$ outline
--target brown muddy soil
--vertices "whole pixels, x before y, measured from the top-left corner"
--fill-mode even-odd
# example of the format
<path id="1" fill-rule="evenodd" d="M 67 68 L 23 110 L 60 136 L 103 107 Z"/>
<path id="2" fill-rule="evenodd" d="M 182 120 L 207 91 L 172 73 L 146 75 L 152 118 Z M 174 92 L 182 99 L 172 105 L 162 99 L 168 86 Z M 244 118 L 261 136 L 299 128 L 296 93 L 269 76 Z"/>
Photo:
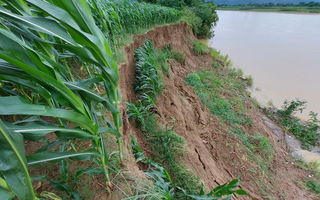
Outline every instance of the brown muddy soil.
<path id="1" fill-rule="evenodd" d="M 253 200 L 268 199 L 288 199 L 292 200 L 317 199 L 313 194 L 301 188 L 292 180 L 301 180 L 309 174 L 296 166 L 294 162 L 288 155 L 288 150 L 268 126 L 265 125 L 258 108 L 252 102 L 249 97 L 246 106 L 253 121 L 253 125 L 243 130 L 249 134 L 259 133 L 267 138 L 274 145 L 276 153 L 271 162 L 272 168 L 269 175 L 261 174 L 257 165 L 247 157 L 241 145 L 236 138 L 227 133 L 229 126 L 210 113 L 208 109 L 202 106 L 200 100 L 189 87 L 185 85 L 185 76 L 200 69 L 213 70 L 211 55 L 198 55 L 193 52 L 191 42 L 187 42 L 189 38 L 196 40 L 192 32 L 189 32 L 186 23 L 157 27 L 144 34 L 133 37 L 133 42 L 125 47 L 127 63 L 118 64 L 120 77 L 119 86 L 122 97 L 120 107 L 122 114 L 123 124 L 121 131 L 125 155 L 124 167 L 127 173 L 139 179 L 144 177 L 135 161 L 132 154 L 130 133 L 134 135 L 141 149 L 150 157 L 150 148 L 147 146 L 141 131 L 137 128 L 135 123 L 128 121 L 124 102 L 136 102 L 137 98 L 133 90 L 134 75 L 135 71 L 133 60 L 134 50 L 142 45 L 146 39 L 150 39 L 155 47 L 160 48 L 169 43 L 173 49 L 185 52 L 186 62 L 182 64 L 170 60 L 171 68 L 170 78 L 165 78 L 165 89 L 158 97 L 156 103 L 156 110 L 159 117 L 159 123 L 167 125 L 173 116 L 177 120 L 174 131 L 185 140 L 185 154 L 184 161 L 187 167 L 199 176 L 207 188 L 211 189 L 232 180 L 242 174 L 240 187 L 249 193 Z M 126 197 L 115 193 L 111 195 L 104 190 L 103 177 L 91 178 L 86 176 L 82 179 L 89 180 L 91 196 L 83 199 L 120 199 Z M 40 174 L 49 174 L 51 178 L 57 176 L 58 168 L 57 164 L 52 164 L 50 168 L 43 168 L 47 173 Z M 25 143 L 28 155 L 37 148 L 36 143 Z M 44 183 L 38 191 L 53 190 L 49 183 Z M 263 195 L 257 184 L 263 184 L 269 193 Z M 73 162 L 74 168 L 81 167 L 89 162 Z M 39 174 L 42 167 L 31 168 L 31 174 Z M 249 199 L 248 197 L 236 195 L 233 199 Z M 88 148 L 90 143 L 84 143 Z"/>

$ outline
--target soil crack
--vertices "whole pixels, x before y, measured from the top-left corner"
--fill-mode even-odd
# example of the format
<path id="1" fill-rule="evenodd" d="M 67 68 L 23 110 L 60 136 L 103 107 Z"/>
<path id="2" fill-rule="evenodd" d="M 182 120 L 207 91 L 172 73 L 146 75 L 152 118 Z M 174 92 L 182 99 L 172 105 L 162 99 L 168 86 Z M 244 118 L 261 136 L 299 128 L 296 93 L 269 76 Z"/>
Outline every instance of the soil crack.
<path id="1" fill-rule="evenodd" d="M 205 165 L 202 161 L 200 155 L 197 150 L 196 148 L 195 151 L 198 155 L 198 158 L 201 163 L 203 167 L 203 169 L 206 169 Z"/>

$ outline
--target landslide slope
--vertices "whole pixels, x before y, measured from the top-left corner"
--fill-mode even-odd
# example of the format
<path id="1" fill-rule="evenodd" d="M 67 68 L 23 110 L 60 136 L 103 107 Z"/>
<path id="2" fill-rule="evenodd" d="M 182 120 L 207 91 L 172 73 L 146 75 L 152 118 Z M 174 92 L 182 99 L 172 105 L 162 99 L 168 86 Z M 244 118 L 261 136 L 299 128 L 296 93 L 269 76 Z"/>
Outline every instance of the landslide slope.
<path id="1" fill-rule="evenodd" d="M 170 61 L 171 70 L 170 78 L 165 77 L 165 89 L 158 97 L 156 103 L 156 112 L 158 116 L 159 124 L 167 125 L 173 116 L 177 121 L 174 130 L 178 135 L 184 138 L 186 155 L 182 161 L 186 163 L 187 168 L 197 174 L 209 189 L 228 182 L 242 174 L 240 187 L 249 193 L 253 199 L 286 199 L 295 200 L 319 199 L 308 191 L 301 188 L 297 182 L 308 176 L 307 172 L 296 166 L 295 162 L 289 155 L 287 148 L 264 122 L 262 113 L 257 105 L 247 95 L 245 106 L 252 120 L 252 125 L 240 128 L 249 135 L 259 134 L 265 137 L 273 145 L 275 154 L 269 161 L 268 174 L 261 170 L 261 166 L 250 158 L 246 153 L 243 145 L 237 136 L 228 134 L 230 126 L 217 116 L 210 113 L 209 109 L 203 106 L 199 98 L 190 87 L 185 85 L 185 78 L 188 74 L 197 72 L 202 69 L 212 71 L 216 73 L 225 73 L 224 67 L 215 70 L 212 66 L 213 58 L 208 54 L 194 54 L 192 40 L 197 40 L 185 23 L 157 27 L 144 34 L 133 36 L 133 42 L 124 48 L 128 62 L 119 64 L 120 81 L 119 83 L 122 100 L 121 106 L 123 122 L 122 132 L 124 144 L 128 156 L 125 163 L 129 170 L 138 178 L 144 175 L 139 171 L 144 167 L 136 165 L 132 155 L 130 134 L 134 135 L 138 141 L 140 147 L 147 156 L 151 157 L 150 149 L 145 141 L 142 133 L 133 121 L 129 122 L 126 113 L 125 102 L 136 102 L 137 98 L 133 89 L 135 69 L 134 64 L 134 49 L 139 48 L 147 38 L 151 40 L 155 47 L 160 48 L 170 43 L 172 49 L 185 52 L 186 60 L 183 65 L 175 61 Z M 234 199 L 248 199 L 248 197 L 235 195 Z M 227 99 L 229 94 L 225 94 Z"/>

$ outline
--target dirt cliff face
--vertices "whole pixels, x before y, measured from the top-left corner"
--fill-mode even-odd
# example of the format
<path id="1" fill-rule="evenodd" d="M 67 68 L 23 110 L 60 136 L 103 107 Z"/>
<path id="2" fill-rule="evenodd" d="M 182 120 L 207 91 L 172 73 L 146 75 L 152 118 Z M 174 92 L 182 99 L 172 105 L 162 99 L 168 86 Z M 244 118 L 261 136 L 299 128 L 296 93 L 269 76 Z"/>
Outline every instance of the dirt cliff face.
<path id="1" fill-rule="evenodd" d="M 242 174 L 240 187 L 249 193 L 252 199 L 294 199 L 298 200 L 307 199 L 318 199 L 313 194 L 300 188 L 294 180 L 300 180 L 308 175 L 305 171 L 295 166 L 294 162 L 288 155 L 288 150 L 270 128 L 264 124 L 263 115 L 249 97 L 246 106 L 254 125 L 242 130 L 249 134 L 260 134 L 267 138 L 273 144 L 276 153 L 270 162 L 270 175 L 259 174 L 259 167 L 252 161 L 246 157 L 241 144 L 236 137 L 227 134 L 228 125 L 224 124 L 219 118 L 211 114 L 208 109 L 202 106 L 200 100 L 193 92 L 191 88 L 185 85 L 185 76 L 201 69 L 211 70 L 212 58 L 208 55 L 197 55 L 193 52 L 192 45 L 187 38 L 196 39 L 185 23 L 171 25 L 158 27 L 142 35 L 134 36 L 131 44 L 125 47 L 127 63 L 119 64 L 120 79 L 119 84 L 122 99 L 121 108 L 123 121 L 122 132 L 125 151 L 128 155 L 126 162 L 128 169 L 138 178 L 143 176 L 131 153 L 130 144 L 130 133 L 134 135 L 138 141 L 140 148 L 145 151 L 145 155 L 150 156 L 150 149 L 146 144 L 141 132 L 136 126 L 134 122 L 129 122 L 126 113 L 124 101 L 136 102 L 137 98 L 133 90 L 133 84 L 135 71 L 133 58 L 134 50 L 142 45 L 149 38 L 156 47 L 160 48 L 169 43 L 173 49 L 185 52 L 186 62 L 182 64 L 170 60 L 171 68 L 170 78 L 165 78 L 165 89 L 158 97 L 156 103 L 156 111 L 159 116 L 159 122 L 166 125 L 171 119 L 170 115 L 177 120 L 174 130 L 178 135 L 184 138 L 186 154 L 184 161 L 189 169 L 195 172 L 201 179 L 207 188 L 211 189 L 233 179 Z M 233 199 L 248 199 L 250 198 L 236 195 Z M 265 186 L 258 188 L 259 183 Z M 268 194 L 262 190 L 269 190 Z"/>

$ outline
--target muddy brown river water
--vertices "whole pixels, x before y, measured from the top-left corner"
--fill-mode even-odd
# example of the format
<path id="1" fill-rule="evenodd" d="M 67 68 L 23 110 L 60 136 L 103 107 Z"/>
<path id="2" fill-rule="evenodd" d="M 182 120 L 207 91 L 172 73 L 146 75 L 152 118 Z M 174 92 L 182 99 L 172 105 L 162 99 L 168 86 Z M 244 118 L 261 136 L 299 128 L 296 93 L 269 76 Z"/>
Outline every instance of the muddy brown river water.
<path id="1" fill-rule="evenodd" d="M 220 50 L 222 54 L 228 54 L 232 61 L 234 66 L 242 68 L 246 75 L 252 75 L 254 79 L 254 87 L 252 96 L 256 97 L 259 102 L 264 105 L 271 99 L 275 106 L 280 107 L 285 99 L 291 100 L 297 98 L 307 101 L 307 110 L 297 116 L 307 119 L 310 111 L 320 113 L 320 14 L 283 13 L 261 12 L 233 11 L 218 11 L 219 19 L 218 25 L 214 29 L 215 33 L 215 37 L 207 41 L 208 45 L 216 49 Z"/>

